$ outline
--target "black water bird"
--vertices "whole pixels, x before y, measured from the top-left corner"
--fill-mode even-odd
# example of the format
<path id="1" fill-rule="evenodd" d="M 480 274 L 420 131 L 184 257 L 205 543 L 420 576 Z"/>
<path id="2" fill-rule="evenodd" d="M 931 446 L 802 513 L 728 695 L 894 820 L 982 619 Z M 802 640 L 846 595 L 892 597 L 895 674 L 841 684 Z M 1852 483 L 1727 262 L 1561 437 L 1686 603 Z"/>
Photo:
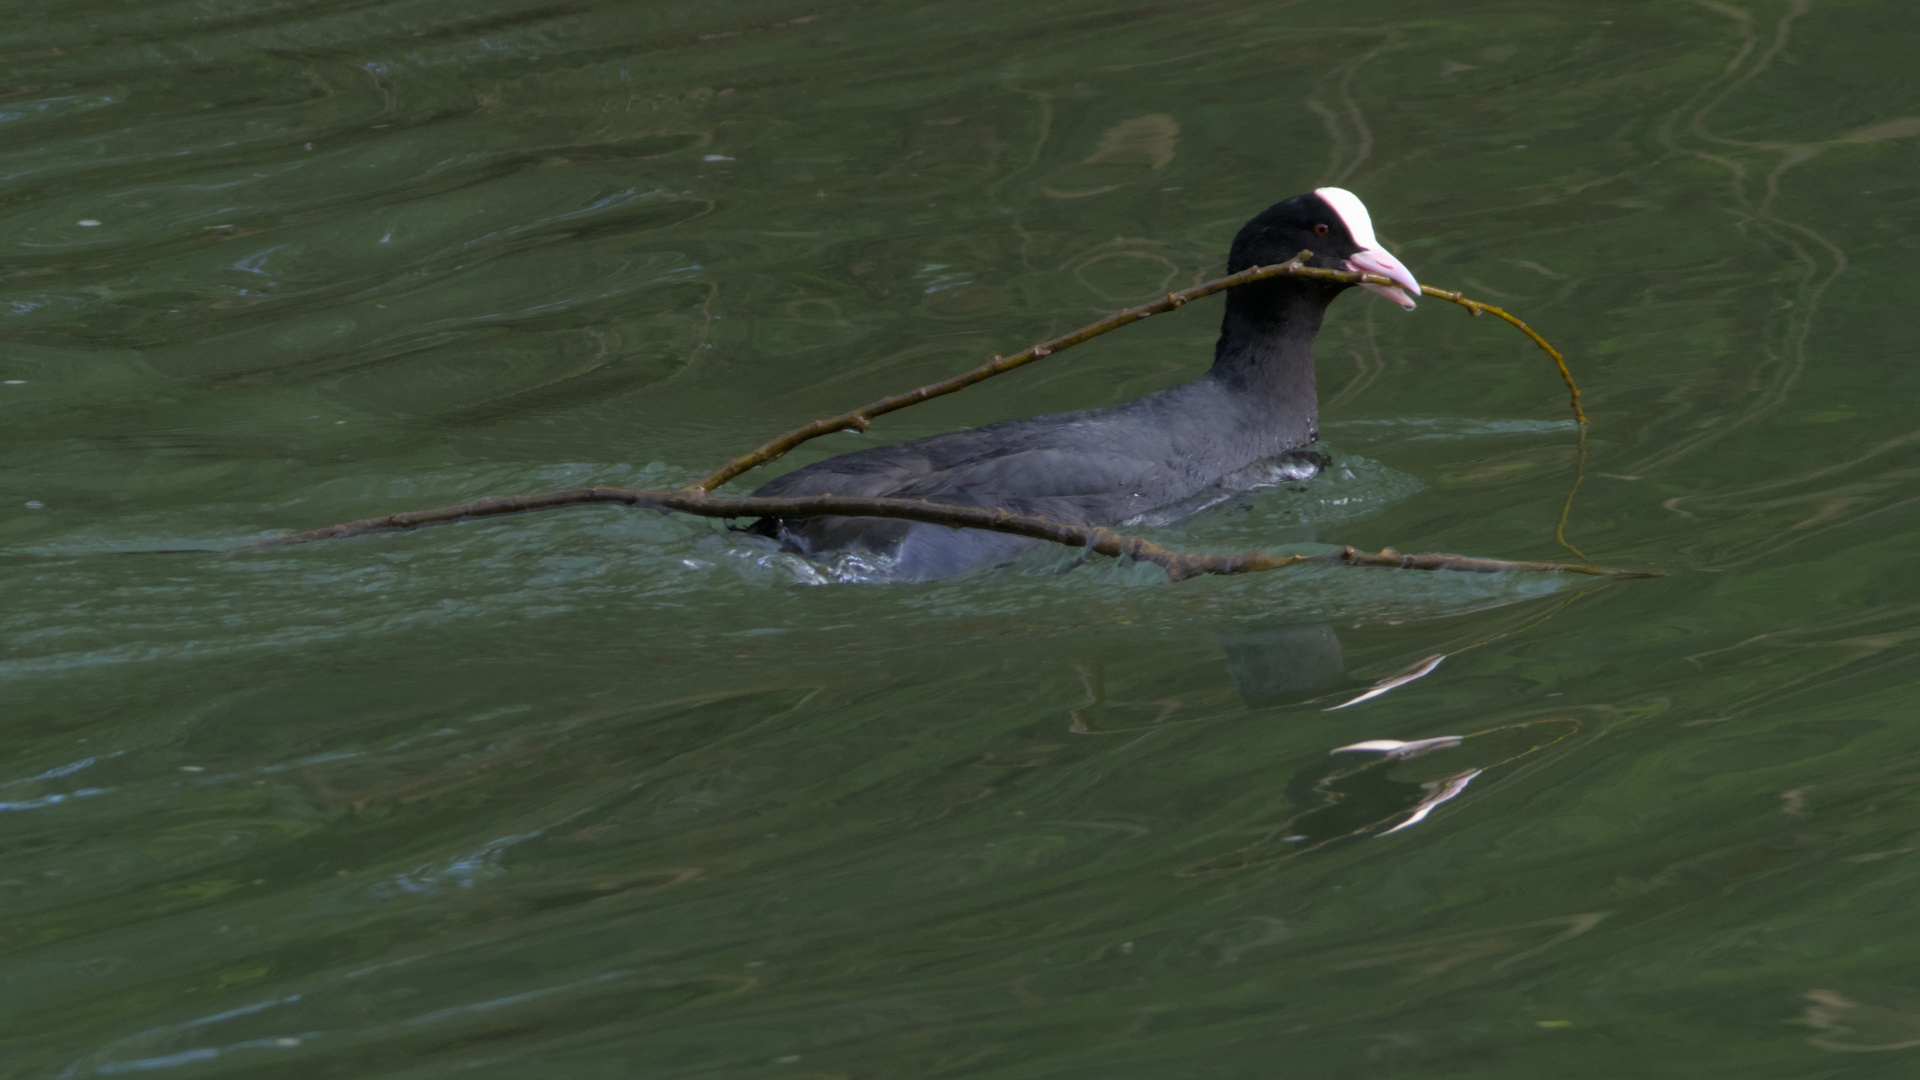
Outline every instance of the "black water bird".
<path id="1" fill-rule="evenodd" d="M 1160 524 L 1179 519 L 1248 489 L 1310 477 L 1327 459 L 1306 449 L 1318 438 L 1313 343 L 1329 303 L 1350 285 L 1308 278 L 1277 277 L 1229 289 L 1212 368 L 1200 378 L 1115 407 L 1044 415 L 848 453 L 782 475 L 754 492 L 761 496 L 839 495 L 925 499 L 943 503 L 1004 509 L 1084 525 Z M 1420 287 L 1409 271 L 1377 243 L 1365 205 L 1345 189 L 1327 187 L 1279 202 L 1247 222 L 1229 250 L 1228 272 L 1287 261 L 1304 249 L 1315 253 L 1308 265 L 1379 273 L 1398 285 L 1362 285 L 1412 310 Z M 986 563 L 1001 561 L 1042 542 L 1012 535 L 878 518 L 826 518 L 761 520 L 751 528 L 811 557 L 859 548 L 880 557 L 891 580 L 926 580 L 950 576 Z"/>

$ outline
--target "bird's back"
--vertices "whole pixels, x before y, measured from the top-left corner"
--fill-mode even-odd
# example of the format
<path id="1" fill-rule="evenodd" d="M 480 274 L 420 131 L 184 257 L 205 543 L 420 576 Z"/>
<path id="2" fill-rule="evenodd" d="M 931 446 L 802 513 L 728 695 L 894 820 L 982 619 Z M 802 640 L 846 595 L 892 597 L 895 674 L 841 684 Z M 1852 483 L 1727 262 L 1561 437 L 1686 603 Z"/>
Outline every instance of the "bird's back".
<path id="1" fill-rule="evenodd" d="M 1013 511 L 1080 525 L 1113 525 L 1140 519 L 1191 497 L 1250 464 L 1312 441 L 1312 424 L 1276 424 L 1208 377 L 1116 407 L 1034 417 L 853 452 L 810 465 L 770 481 L 754 494 L 766 496 L 835 495 L 908 498 Z M 775 535 L 810 555 L 853 546 L 894 557 L 894 576 L 917 580 L 947 576 L 986 561 L 1002 560 L 1035 543 L 1020 537 L 877 518 L 815 518 L 762 523 L 759 531 Z"/>

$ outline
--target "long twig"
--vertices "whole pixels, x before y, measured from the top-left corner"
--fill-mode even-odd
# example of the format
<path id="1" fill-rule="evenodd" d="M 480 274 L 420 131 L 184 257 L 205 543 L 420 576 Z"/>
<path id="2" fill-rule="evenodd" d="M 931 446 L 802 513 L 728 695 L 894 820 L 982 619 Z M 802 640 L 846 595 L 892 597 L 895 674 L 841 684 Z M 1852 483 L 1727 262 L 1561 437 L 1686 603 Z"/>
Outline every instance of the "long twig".
<path id="1" fill-rule="evenodd" d="M 1078 329 L 939 382 L 883 398 L 853 410 L 798 427 L 717 468 L 690 485 L 689 491 L 709 492 L 751 470 L 776 460 L 809 440 L 843 430 L 867 431 L 875 417 L 959 390 L 1036 361 L 1119 328 L 1226 289 L 1279 276 L 1304 277 L 1357 284 L 1398 284 L 1376 273 L 1326 269 L 1304 265 L 1313 252 L 1304 249 L 1287 262 L 1247 269 L 1126 309 Z M 1474 315 L 1489 311 L 1520 329 L 1553 358 L 1572 395 L 1572 407 L 1578 422 L 1586 424 L 1579 391 L 1561 354 L 1528 326 L 1500 308 L 1467 298 L 1458 292 L 1422 287 L 1422 292 L 1464 306 Z"/>
<path id="2" fill-rule="evenodd" d="M 880 517 L 1013 534 L 1162 566 L 1172 582 L 1202 575 L 1262 572 L 1310 563 L 1423 570 L 1450 570 L 1483 573 L 1515 571 L 1568 573 L 1611 578 L 1647 577 L 1655 575 L 1568 564 L 1485 559 L 1446 554 L 1405 554 L 1389 549 L 1370 553 L 1348 547 L 1326 555 L 1283 555 L 1254 551 L 1228 555 L 1191 555 L 1099 526 L 1078 526 L 1043 517 L 911 499 L 835 496 L 782 498 L 709 496 L 689 490 L 657 490 L 596 486 L 517 496 L 494 497 L 430 510 L 406 512 L 273 537 L 246 547 L 262 549 L 576 505 L 609 504 L 673 511 L 714 518 L 772 517 L 797 518 L 825 516 Z"/>
<path id="3" fill-rule="evenodd" d="M 1581 394 L 1561 353 L 1523 321 L 1501 308 L 1468 298 L 1458 292 L 1422 285 L 1421 292 L 1425 295 L 1441 298 L 1464 307 L 1475 317 L 1484 312 L 1493 314 L 1517 328 L 1552 358 L 1570 393 L 1570 402 L 1577 424 L 1586 425 L 1588 421 L 1581 404 Z"/>
<path id="4" fill-rule="evenodd" d="M 1236 286 L 1278 276 L 1309 276 L 1302 271 L 1317 270 L 1303 265 L 1313 252 L 1304 249 L 1286 263 L 1251 268 L 1129 308 L 1086 326 L 941 381 L 881 399 L 833 417 L 817 420 L 788 432 L 718 467 L 689 486 L 690 491 L 709 492 L 746 472 L 777 459 L 811 439 L 842 430 L 867 431 L 873 418 L 940 396 L 944 396 L 1038 360 L 1144 318 L 1178 308 L 1188 302 Z M 1365 275 L 1352 274 L 1356 281 Z"/>
<path id="5" fill-rule="evenodd" d="M 881 399 L 860 408 L 802 426 L 726 463 L 685 488 L 672 491 L 595 486 L 522 495 L 490 497 L 450 506 L 370 518 L 269 538 L 241 549 L 261 549 L 577 505 L 614 504 L 718 518 L 880 517 L 1013 534 L 1162 566 L 1173 582 L 1201 575 L 1261 572 L 1309 563 L 1488 573 L 1513 571 L 1570 573 L 1610 578 L 1659 576 L 1583 565 L 1497 560 L 1436 553 L 1365 552 L 1349 547 L 1327 555 L 1281 555 L 1255 551 L 1231 555 L 1191 555 L 1099 526 L 1081 526 L 1000 509 L 959 506 L 922 500 L 824 495 L 793 498 L 720 497 L 711 490 L 820 436 L 839 430 L 866 430 L 875 417 L 958 390 L 1048 356 L 1118 328 L 1225 289 L 1278 276 L 1296 276 L 1351 283 L 1396 284 L 1380 274 L 1307 267 L 1311 252 L 1304 250 L 1285 263 L 1252 268 L 1164 296 L 940 382 Z M 1555 360 L 1571 392 L 1576 419 L 1585 424 L 1578 391 L 1561 355 L 1525 324 L 1499 308 L 1445 290 L 1423 287 L 1422 292 L 1462 305 L 1475 315 L 1488 310 L 1522 330 Z"/>

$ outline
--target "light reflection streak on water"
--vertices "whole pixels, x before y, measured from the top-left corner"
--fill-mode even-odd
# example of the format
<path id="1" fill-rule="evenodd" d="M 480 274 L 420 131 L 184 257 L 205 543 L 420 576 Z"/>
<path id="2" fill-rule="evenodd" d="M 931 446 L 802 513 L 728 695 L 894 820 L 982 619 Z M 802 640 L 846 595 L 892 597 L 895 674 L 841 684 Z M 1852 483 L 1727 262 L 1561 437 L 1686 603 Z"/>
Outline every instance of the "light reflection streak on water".
<path id="1" fill-rule="evenodd" d="M 178 1034 L 260 1014 L 274 1008 L 293 1004 L 302 1000 L 303 994 L 292 994 L 145 1031 L 110 1044 L 92 1057 L 93 1062 L 76 1062 L 61 1073 L 62 1078 L 120 1074 L 165 1069 L 213 1059 L 238 1049 L 286 1049 L 303 1041 L 300 1037 L 286 1036 L 269 1039 L 253 1039 L 223 1047 L 201 1047 L 121 1061 L 97 1059 L 114 1057 L 115 1050 L 166 1039 Z"/>
<path id="2" fill-rule="evenodd" d="M 25 800 L 0 802 L 0 812 L 8 812 L 38 809 L 61 804 L 71 799 L 81 799 L 111 792 L 115 788 L 84 788 L 65 793 L 56 793 Z"/>
<path id="3" fill-rule="evenodd" d="M 536 830 L 528 833 L 504 837 L 492 841 L 469 853 L 453 857 L 442 864 L 423 864 L 408 873 L 397 875 L 388 881 L 372 885 L 367 892 L 383 900 L 409 894 L 415 895 L 436 893 L 449 884 L 462 889 L 473 889 L 477 883 L 505 872 L 503 861 L 505 853 L 512 846 L 540 836 L 544 830 Z"/>
<path id="4" fill-rule="evenodd" d="M 0 783 L 0 788 L 4 788 L 37 781 L 59 778 L 74 774 L 95 764 L 97 759 L 90 756 L 74 762 L 49 769 L 37 775 Z M 110 756 L 119 756 L 119 751 Z"/>

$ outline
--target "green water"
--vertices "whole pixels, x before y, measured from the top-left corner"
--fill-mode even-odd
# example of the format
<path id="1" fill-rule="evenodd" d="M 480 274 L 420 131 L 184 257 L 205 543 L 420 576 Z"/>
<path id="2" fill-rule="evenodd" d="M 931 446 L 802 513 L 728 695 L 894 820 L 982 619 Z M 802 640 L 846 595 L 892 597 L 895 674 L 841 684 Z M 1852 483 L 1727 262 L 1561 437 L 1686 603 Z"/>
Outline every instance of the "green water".
<path id="1" fill-rule="evenodd" d="M 1920 609 L 1914 239 L 1920 220 L 1920 102 L 1911 5 L 1880 2 L 1053 4 L 71 1 L 7 4 L 0 60 L 0 1077 L 1587 1077 L 1905 1077 L 1920 1069 Z M 1236 226 L 1273 200 L 1328 182 L 1353 188 L 1420 279 L 1512 307 L 1568 352 L 1592 413 L 1583 481 L 1558 377 L 1518 334 L 1432 301 L 1411 315 L 1358 293 L 1336 303 L 1320 343 L 1323 427 L 1336 470 L 1151 534 L 1194 551 L 1310 543 L 1562 560 L 1554 528 L 1598 562 L 1671 575 L 1634 582 L 1324 569 L 1165 585 L 1150 568 L 1037 561 L 935 586 L 807 585 L 808 568 L 710 523 L 600 507 L 246 555 L 180 551 L 479 496 L 592 483 L 672 484 L 792 425 L 948 374 L 1219 270 Z M 1215 298 L 795 455 L 794 461 L 1009 416 L 1119 402 L 1203 370 L 1219 315 Z M 1328 754 L 1351 741 L 1468 736 L 1465 743 L 1400 763 Z M 1433 674 L 1348 710 L 1324 708 L 1436 653 Z M 1463 792 L 1391 836 L 1428 788 L 1478 768 Z"/>

